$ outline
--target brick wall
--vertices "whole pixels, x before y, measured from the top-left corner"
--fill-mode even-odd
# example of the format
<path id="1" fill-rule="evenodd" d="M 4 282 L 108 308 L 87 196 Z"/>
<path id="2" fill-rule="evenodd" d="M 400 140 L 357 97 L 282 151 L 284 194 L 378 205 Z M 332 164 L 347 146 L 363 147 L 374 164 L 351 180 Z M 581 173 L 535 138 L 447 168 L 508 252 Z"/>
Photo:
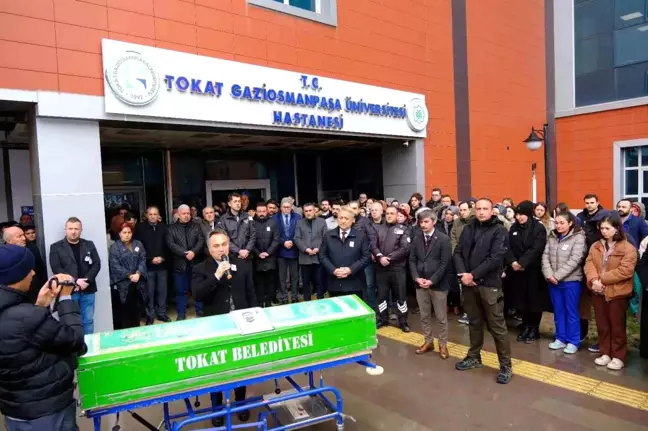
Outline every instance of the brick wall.
<path id="1" fill-rule="evenodd" d="M 557 171 L 558 177 L 558 199 L 564 201 L 572 208 L 581 208 L 583 204 L 583 196 L 588 193 L 596 193 L 605 208 L 612 208 L 614 204 L 613 175 L 613 142 L 620 141 L 648 138 L 648 105 L 557 119 L 557 133 L 558 155 Z"/>
<path id="2" fill-rule="evenodd" d="M 544 20 L 544 0 L 500 0 L 478 1 L 467 0 L 468 76 L 469 86 L 472 191 L 474 196 L 488 196 L 497 201 L 509 195 L 517 202 L 524 199 L 531 199 L 531 163 L 538 163 L 538 198 L 544 201 L 544 168 L 542 151 L 530 152 L 521 141 L 527 137 L 532 126 L 541 127 L 546 117 L 546 90 Z"/>
<path id="3" fill-rule="evenodd" d="M 427 1 L 423 0 L 338 0 L 338 27 L 332 27 L 249 5 L 245 0 L 0 0 L 0 88 L 37 89 L 97 95 L 103 95 L 101 52 L 101 39 L 106 38 L 341 79 L 426 94 L 430 116 L 429 135 L 425 145 L 427 197 L 433 184 L 452 190 L 456 185 L 454 153 L 454 110 L 450 0 Z"/>

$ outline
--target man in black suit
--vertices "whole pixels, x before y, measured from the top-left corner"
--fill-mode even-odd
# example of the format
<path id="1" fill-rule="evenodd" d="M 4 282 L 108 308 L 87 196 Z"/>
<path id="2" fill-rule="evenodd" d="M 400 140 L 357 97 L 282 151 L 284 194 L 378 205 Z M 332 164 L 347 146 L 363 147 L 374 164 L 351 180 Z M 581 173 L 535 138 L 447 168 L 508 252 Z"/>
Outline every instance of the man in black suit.
<path id="1" fill-rule="evenodd" d="M 324 236 L 320 253 L 320 260 L 328 279 L 328 289 L 331 297 L 354 294 L 362 298 L 364 287 L 364 269 L 371 261 L 370 240 L 365 230 L 353 227 L 355 216 L 353 210 L 348 207 L 343 207 L 339 212 L 337 217 L 338 227 L 327 232 Z"/>
<path id="2" fill-rule="evenodd" d="M 447 309 L 447 298 L 449 287 L 447 275 L 452 257 L 452 250 L 450 238 L 435 228 L 437 216 L 433 210 L 424 210 L 418 214 L 417 219 L 421 229 L 414 234 L 409 260 L 410 272 L 416 286 L 416 296 L 420 311 L 420 318 L 425 338 L 425 343 L 416 350 L 416 354 L 421 354 L 434 350 L 433 337 L 432 315 L 434 312 L 439 328 L 439 350 L 441 359 L 447 359 L 449 356 L 447 348 L 448 328 Z"/>
<path id="3" fill-rule="evenodd" d="M 164 322 L 169 322 L 172 320 L 166 315 L 167 307 L 167 253 L 166 242 L 167 226 L 159 221 L 160 217 L 158 207 L 151 206 L 147 209 L 146 216 L 147 221 L 137 224 L 136 231 L 136 238 L 141 241 L 144 246 L 146 252 L 147 268 L 147 276 L 148 302 L 146 307 L 147 313 L 147 324 L 152 324 L 155 317 Z"/>
<path id="4" fill-rule="evenodd" d="M 79 305 L 85 333 L 89 334 L 94 332 L 95 295 L 97 288 L 95 279 L 99 272 L 101 265 L 99 256 L 93 242 L 81 238 L 82 224 L 78 218 L 71 217 L 66 221 L 65 230 L 66 234 L 65 238 L 51 245 L 50 250 L 50 266 L 54 274 L 69 274 L 74 278 L 79 290 L 72 294 L 72 299 Z"/>
<path id="5" fill-rule="evenodd" d="M 191 281 L 192 291 L 195 299 L 202 302 L 205 316 L 224 314 L 237 309 L 244 309 L 258 306 L 252 276 L 252 269 L 240 258 L 235 254 L 230 254 L 230 243 L 226 232 L 218 228 L 211 232 L 209 238 L 209 250 L 210 256 L 194 267 Z M 246 386 L 235 388 L 235 401 L 244 401 L 246 396 Z M 223 397 L 222 392 L 211 394 L 213 408 L 222 405 Z M 220 417 L 212 420 L 213 427 L 223 427 L 224 418 Z M 247 421 L 250 416 L 249 411 L 242 411 L 238 416 L 241 421 Z"/>
<path id="6" fill-rule="evenodd" d="M 280 236 L 278 227 L 275 219 L 269 216 L 266 203 L 262 201 L 256 204 L 256 213 L 253 223 L 253 227 L 256 233 L 256 237 L 253 252 L 255 256 L 255 280 L 257 301 L 259 302 L 260 306 L 267 307 L 271 306 L 271 302 L 276 300 L 277 282 L 276 278 L 278 249 L 280 245 Z"/>

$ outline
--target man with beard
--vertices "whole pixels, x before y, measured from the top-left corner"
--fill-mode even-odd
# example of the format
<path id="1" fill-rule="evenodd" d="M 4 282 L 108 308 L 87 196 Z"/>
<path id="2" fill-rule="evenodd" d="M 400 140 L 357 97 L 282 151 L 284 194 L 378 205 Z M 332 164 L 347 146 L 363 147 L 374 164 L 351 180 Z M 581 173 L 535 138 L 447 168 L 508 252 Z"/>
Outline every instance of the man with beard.
<path id="1" fill-rule="evenodd" d="M 632 203 L 629 199 L 620 199 L 617 204 L 617 211 L 621 219 L 625 233 L 626 233 L 630 241 L 634 243 L 635 248 L 639 248 L 641 242 L 648 234 L 648 223 L 644 219 L 631 215 Z"/>
<path id="2" fill-rule="evenodd" d="M 276 291 L 277 251 L 280 244 L 280 237 L 278 227 L 274 218 L 268 216 L 268 211 L 267 206 L 263 201 L 256 204 L 256 214 L 253 223 L 253 227 L 256 233 L 255 246 L 253 250 L 255 258 L 255 283 L 257 300 L 260 306 L 267 307 L 271 306 L 271 302 L 276 300 Z"/>
<path id="3" fill-rule="evenodd" d="M 268 217 L 274 217 L 279 211 L 279 203 L 274 200 L 268 200 L 266 203 L 268 213 Z"/>
<path id="4" fill-rule="evenodd" d="M 340 210 L 342 208 L 343 202 L 338 200 L 333 202 L 331 212 L 331 216 L 326 219 L 327 230 L 332 230 L 338 227 L 337 217 Z"/>
<path id="5" fill-rule="evenodd" d="M 330 201 L 327 199 L 322 199 L 320 205 L 320 214 L 317 216 L 325 220 L 328 218 L 332 215 L 331 210 Z"/>

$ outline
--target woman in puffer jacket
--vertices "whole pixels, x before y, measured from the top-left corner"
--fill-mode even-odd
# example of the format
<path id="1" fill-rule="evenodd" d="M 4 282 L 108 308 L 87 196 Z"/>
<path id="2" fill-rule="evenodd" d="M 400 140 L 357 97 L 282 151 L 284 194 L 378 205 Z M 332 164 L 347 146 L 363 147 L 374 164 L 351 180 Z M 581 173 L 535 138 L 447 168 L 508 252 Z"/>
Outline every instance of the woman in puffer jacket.
<path id="1" fill-rule="evenodd" d="M 573 354 L 577 352 L 580 346 L 580 324 L 579 305 L 582 287 L 583 274 L 582 265 L 587 253 L 585 236 L 582 230 L 577 224 L 576 217 L 570 212 L 562 212 L 555 219 L 555 229 L 550 232 L 542 258 L 542 272 L 549 285 L 549 291 L 554 310 L 555 332 L 555 341 L 548 345 L 551 350 L 563 349 L 565 354 Z"/>

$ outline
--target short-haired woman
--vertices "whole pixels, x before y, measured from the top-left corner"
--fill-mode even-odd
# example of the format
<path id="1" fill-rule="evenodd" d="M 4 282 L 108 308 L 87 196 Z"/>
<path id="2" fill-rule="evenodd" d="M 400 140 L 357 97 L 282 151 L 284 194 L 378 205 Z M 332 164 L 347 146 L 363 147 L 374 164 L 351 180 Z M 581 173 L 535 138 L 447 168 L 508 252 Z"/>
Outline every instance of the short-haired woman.
<path id="1" fill-rule="evenodd" d="M 573 354 L 577 352 L 580 346 L 580 320 L 579 307 L 583 276 L 582 264 L 586 254 L 586 242 L 584 233 L 577 224 L 575 216 L 568 211 L 557 215 L 555 219 L 555 229 L 549 234 L 542 258 L 542 272 L 549 285 L 549 292 L 554 310 L 555 334 L 555 341 L 548 345 L 551 350 L 563 349 L 565 354 Z"/>
<path id="2" fill-rule="evenodd" d="M 618 370 L 623 369 L 627 354 L 626 313 L 629 298 L 633 292 L 633 280 L 634 272 L 637 261 L 637 250 L 627 239 L 618 216 L 607 216 L 601 222 L 599 227 L 602 239 L 591 246 L 584 268 L 588 287 L 592 292 L 592 296 L 598 333 L 601 356 L 594 360 L 596 364 L 612 370 Z"/>
<path id="3" fill-rule="evenodd" d="M 119 231 L 119 239 L 112 244 L 109 251 L 109 266 L 114 329 L 123 329 L 140 326 L 140 304 L 146 302 L 146 281 L 147 275 L 146 254 L 143 244 L 137 240 L 133 240 L 133 227 L 127 223 L 123 223 Z"/>

